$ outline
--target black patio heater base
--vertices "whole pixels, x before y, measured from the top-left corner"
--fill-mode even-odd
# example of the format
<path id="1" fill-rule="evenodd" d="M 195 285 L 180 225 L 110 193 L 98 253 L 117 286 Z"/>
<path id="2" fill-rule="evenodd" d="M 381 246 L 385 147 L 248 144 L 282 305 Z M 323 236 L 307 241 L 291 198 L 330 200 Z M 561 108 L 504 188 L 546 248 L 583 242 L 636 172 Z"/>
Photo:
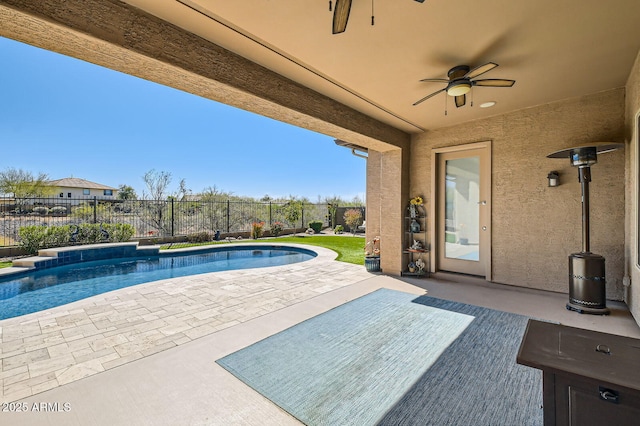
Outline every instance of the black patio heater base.
<path id="1" fill-rule="evenodd" d="M 566 305 L 566 309 L 584 314 L 608 315 L 610 312 L 606 305 L 605 257 L 590 252 L 589 215 L 589 183 L 591 179 L 590 166 L 597 162 L 597 154 L 610 152 L 622 147 L 622 144 L 609 143 L 590 146 L 570 148 L 550 154 L 547 158 L 569 158 L 572 166 L 578 167 L 582 193 L 582 252 L 569 255 L 569 301 Z"/>
<path id="2" fill-rule="evenodd" d="M 605 268 L 605 258 L 599 255 L 591 253 L 574 253 L 569 256 L 569 301 L 566 305 L 566 309 L 581 313 L 603 315 L 608 315 L 610 312 L 606 305 Z"/>

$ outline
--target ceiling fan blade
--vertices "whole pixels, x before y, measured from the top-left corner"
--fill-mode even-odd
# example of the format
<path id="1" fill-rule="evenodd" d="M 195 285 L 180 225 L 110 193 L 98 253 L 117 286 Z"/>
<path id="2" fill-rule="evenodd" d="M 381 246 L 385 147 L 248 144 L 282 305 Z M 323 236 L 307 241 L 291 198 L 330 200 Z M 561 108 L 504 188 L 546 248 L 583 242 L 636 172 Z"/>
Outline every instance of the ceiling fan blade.
<path id="1" fill-rule="evenodd" d="M 433 79 L 425 78 L 427 79 L 418 80 L 421 82 L 438 82 L 449 83 L 449 80 L 447 79 L 437 78 Z"/>
<path id="2" fill-rule="evenodd" d="M 445 91 L 447 89 L 445 88 L 444 88 L 430 94 L 419 100 L 412 104 L 415 106 L 440 93 Z"/>
<path id="3" fill-rule="evenodd" d="M 511 87 L 515 84 L 515 80 L 499 79 L 484 79 L 472 81 L 473 86 L 499 87 Z"/>
<path id="4" fill-rule="evenodd" d="M 336 0 L 334 10 L 332 32 L 334 34 L 343 33 L 346 29 L 349 16 L 352 0 Z"/>
<path id="5" fill-rule="evenodd" d="M 470 70 L 464 77 L 471 79 L 476 77 L 489 71 L 498 66 L 498 64 L 492 62 L 488 62 L 488 63 L 479 66 L 475 68 Z"/>
<path id="6" fill-rule="evenodd" d="M 455 101 L 456 107 L 461 107 L 465 105 L 466 101 L 466 95 L 460 95 L 455 97 Z"/>

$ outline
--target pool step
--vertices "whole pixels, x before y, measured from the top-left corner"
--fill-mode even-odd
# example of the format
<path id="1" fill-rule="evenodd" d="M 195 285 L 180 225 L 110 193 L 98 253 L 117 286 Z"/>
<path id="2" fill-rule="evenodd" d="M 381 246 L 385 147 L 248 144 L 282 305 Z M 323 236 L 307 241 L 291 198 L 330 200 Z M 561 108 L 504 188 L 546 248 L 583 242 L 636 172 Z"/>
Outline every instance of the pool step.
<path id="1" fill-rule="evenodd" d="M 80 262 L 120 258 L 129 258 L 153 256 L 159 254 L 159 246 L 150 246 L 138 247 L 138 242 L 126 242 L 122 243 L 109 243 L 53 248 L 39 250 L 38 256 L 35 256 L 13 260 L 13 267 L 33 269 L 43 269 Z"/>
<path id="2" fill-rule="evenodd" d="M 32 269 L 35 268 L 45 268 L 49 267 L 58 266 L 58 261 L 57 257 L 49 256 L 34 256 L 30 257 L 17 259 L 12 261 L 13 267 L 20 267 Z"/>

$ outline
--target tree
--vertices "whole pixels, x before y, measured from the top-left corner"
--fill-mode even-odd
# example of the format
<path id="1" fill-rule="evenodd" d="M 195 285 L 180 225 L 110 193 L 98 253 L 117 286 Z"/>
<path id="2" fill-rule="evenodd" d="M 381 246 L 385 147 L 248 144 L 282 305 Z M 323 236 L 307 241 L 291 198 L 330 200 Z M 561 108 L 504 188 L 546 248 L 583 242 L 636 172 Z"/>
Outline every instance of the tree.
<path id="1" fill-rule="evenodd" d="M 294 234 L 295 236 L 296 222 L 301 218 L 302 210 L 302 201 L 298 200 L 292 198 L 283 208 L 283 210 L 286 220 L 291 224 L 294 229 Z"/>
<path id="2" fill-rule="evenodd" d="M 135 200 L 138 198 L 134 188 L 130 186 L 123 184 L 119 186 L 118 193 L 118 199 L 121 200 L 125 201 L 130 200 Z"/>
<path id="3" fill-rule="evenodd" d="M 187 188 L 185 178 L 181 179 L 179 183 L 179 187 L 177 193 L 174 194 L 174 197 L 178 200 L 182 200 L 182 201 L 186 199 L 186 197 L 192 193 L 191 189 Z"/>
<path id="4" fill-rule="evenodd" d="M 36 177 L 30 172 L 20 169 L 10 167 L 0 173 L 0 192 L 13 195 L 17 199 L 22 199 L 30 197 L 43 197 L 51 195 L 55 192 L 55 188 L 47 184 L 49 179 L 47 174 L 41 173 Z"/>
<path id="5" fill-rule="evenodd" d="M 210 186 L 204 189 L 200 195 L 200 199 L 203 201 L 210 202 L 217 201 L 215 202 L 226 201 L 230 198 L 233 193 L 231 192 L 225 192 L 219 189 L 215 186 Z"/>
<path id="6" fill-rule="evenodd" d="M 143 180 L 149 192 L 143 191 L 143 198 L 154 200 L 165 200 L 167 195 L 166 192 L 168 187 L 172 180 L 171 173 L 164 171 L 159 172 L 153 169 L 146 172 L 143 177 Z"/>
<path id="7" fill-rule="evenodd" d="M 349 209 L 344 213 L 343 217 L 345 222 L 349 227 L 354 236 L 356 234 L 357 228 L 362 222 L 362 212 L 358 209 Z"/>
<path id="8" fill-rule="evenodd" d="M 333 227 L 336 222 L 336 218 L 337 208 L 344 203 L 342 199 L 335 195 L 333 197 L 329 197 L 319 198 L 320 203 L 328 204 L 327 205 L 328 214 L 327 212 L 329 227 Z"/>
<path id="9" fill-rule="evenodd" d="M 154 228 L 163 235 L 170 235 L 170 222 L 171 218 L 167 203 L 167 190 L 172 178 L 169 172 L 162 171 L 158 172 L 153 169 L 144 174 L 143 179 L 146 185 L 147 191 L 143 191 L 143 198 L 150 201 L 143 204 L 144 210 L 142 220 Z"/>

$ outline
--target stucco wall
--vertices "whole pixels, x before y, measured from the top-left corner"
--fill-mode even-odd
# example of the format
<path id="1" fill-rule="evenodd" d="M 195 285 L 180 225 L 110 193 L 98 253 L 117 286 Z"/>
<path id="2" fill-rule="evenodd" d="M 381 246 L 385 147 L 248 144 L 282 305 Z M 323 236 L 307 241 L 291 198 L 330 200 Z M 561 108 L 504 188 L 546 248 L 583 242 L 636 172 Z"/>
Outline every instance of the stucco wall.
<path id="1" fill-rule="evenodd" d="M 569 147 L 596 141 L 623 141 L 625 109 L 623 88 L 541 106 L 438 130 L 415 136 L 412 144 L 410 193 L 431 197 L 431 149 L 488 140 L 492 140 L 492 282 L 568 293 L 568 254 L 581 251 L 581 193 L 577 170 L 570 165 L 568 160 L 547 159 L 546 154 Z M 606 257 L 607 297 L 616 300 L 622 300 L 622 279 L 624 275 L 624 236 L 625 156 L 623 150 L 600 156 L 596 165 L 592 167 L 591 200 L 591 250 Z M 546 175 L 552 170 L 560 171 L 561 186 L 554 188 L 548 188 Z"/>
<path id="2" fill-rule="evenodd" d="M 409 168 L 409 148 L 388 151 L 383 153 L 370 150 L 367 162 L 367 218 L 366 237 L 368 242 L 376 236 L 380 236 L 381 262 L 382 269 L 385 274 L 398 275 L 402 272 L 404 261 L 402 257 L 404 232 L 403 228 L 404 204 L 408 197 L 409 174 L 406 172 Z"/>
<path id="3" fill-rule="evenodd" d="M 84 194 L 84 189 L 82 188 L 60 187 L 56 187 L 56 192 L 54 193 L 56 196 L 60 193 L 64 193 L 62 198 L 83 198 L 88 197 L 93 198 L 94 196 L 100 199 L 115 200 L 117 197 L 117 190 L 112 190 L 112 195 L 104 195 L 104 190 L 102 189 L 88 188 L 90 192 L 89 194 Z M 71 196 L 67 197 L 70 192 Z"/>
<path id="4" fill-rule="evenodd" d="M 626 301 L 636 321 L 640 324 L 640 269 L 638 265 L 638 242 L 637 237 L 638 207 L 638 176 L 637 165 L 639 135 L 636 125 L 636 118 L 640 110 L 640 51 L 626 85 L 626 105 L 625 132 L 627 143 L 627 153 L 626 157 L 627 163 L 627 187 L 626 232 L 625 250 L 627 262 L 626 266 L 631 278 L 631 283 L 626 297 Z"/>

